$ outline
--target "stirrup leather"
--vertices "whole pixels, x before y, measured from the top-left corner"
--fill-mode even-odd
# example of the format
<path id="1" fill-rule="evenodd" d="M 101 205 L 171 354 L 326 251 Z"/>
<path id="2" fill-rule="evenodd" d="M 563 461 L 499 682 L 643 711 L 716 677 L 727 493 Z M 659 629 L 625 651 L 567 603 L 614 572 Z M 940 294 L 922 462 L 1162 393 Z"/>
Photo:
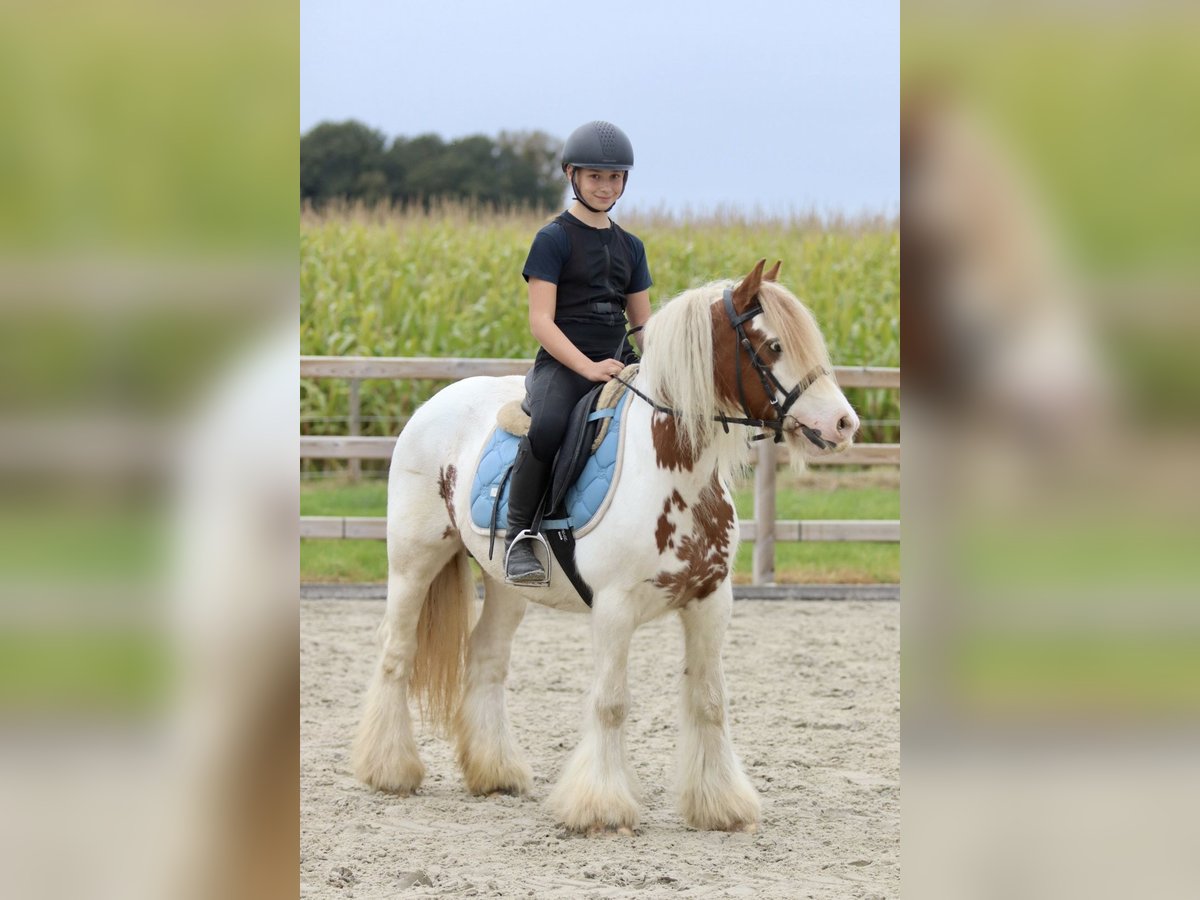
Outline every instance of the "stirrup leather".
<path id="1" fill-rule="evenodd" d="M 550 562 L 552 557 L 550 547 L 545 537 L 540 533 L 535 533 L 528 529 L 523 529 L 516 536 L 506 550 L 504 562 L 505 578 L 506 583 L 527 586 L 549 586 L 551 570 Z M 508 576 L 509 559 L 513 548 L 523 541 L 529 541 L 541 544 L 544 549 L 544 561 L 541 560 L 545 574 L 544 579 L 531 581 L 511 581 Z M 529 548 L 536 558 L 538 556 L 535 549 Z"/>

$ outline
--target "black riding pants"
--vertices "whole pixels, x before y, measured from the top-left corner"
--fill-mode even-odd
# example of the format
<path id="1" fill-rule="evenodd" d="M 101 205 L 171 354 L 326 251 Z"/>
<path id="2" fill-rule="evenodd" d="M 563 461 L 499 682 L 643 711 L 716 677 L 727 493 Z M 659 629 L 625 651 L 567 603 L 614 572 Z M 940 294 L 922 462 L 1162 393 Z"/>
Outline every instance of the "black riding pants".
<path id="1" fill-rule="evenodd" d="M 525 381 L 531 414 L 531 425 L 528 437 L 533 455 L 544 463 L 552 462 L 564 436 L 571 411 L 580 398 L 598 384 L 574 372 L 546 354 L 540 353 Z"/>

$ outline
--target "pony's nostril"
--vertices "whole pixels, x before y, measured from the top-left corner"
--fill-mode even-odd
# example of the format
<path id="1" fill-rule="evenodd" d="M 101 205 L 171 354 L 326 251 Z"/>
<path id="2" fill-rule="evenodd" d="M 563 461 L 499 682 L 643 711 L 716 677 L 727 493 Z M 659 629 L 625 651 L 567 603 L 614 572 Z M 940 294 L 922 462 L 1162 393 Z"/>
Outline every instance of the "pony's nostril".
<path id="1" fill-rule="evenodd" d="M 857 429 L 857 424 L 852 416 L 843 416 L 838 420 L 837 429 L 840 434 L 852 433 Z"/>

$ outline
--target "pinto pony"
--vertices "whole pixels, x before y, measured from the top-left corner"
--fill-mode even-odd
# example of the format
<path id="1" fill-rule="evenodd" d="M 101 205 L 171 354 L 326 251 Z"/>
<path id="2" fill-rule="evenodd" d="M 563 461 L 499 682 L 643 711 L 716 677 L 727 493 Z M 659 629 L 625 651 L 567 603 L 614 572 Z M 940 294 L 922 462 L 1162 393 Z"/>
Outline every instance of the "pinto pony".
<path id="1" fill-rule="evenodd" d="M 595 592 L 591 615 L 595 670 L 581 739 L 548 799 L 557 821 L 576 831 L 632 833 L 639 821 L 638 788 L 626 758 L 624 726 L 628 708 L 627 661 L 632 634 L 640 624 L 676 610 L 684 630 L 678 806 L 685 822 L 698 829 L 755 830 L 761 804 L 731 745 L 720 651 L 732 608 L 731 570 L 739 528 L 728 484 L 732 470 L 746 462 L 750 423 L 787 443 L 793 462 L 842 450 L 852 443 L 859 422 L 834 380 L 824 340 L 810 312 L 776 280 L 780 264 L 764 275 L 764 259 L 740 283 L 716 282 L 686 292 L 664 304 L 647 324 L 642 361 L 623 426 L 623 469 L 604 517 L 576 544 L 577 569 Z M 521 377 L 473 377 L 448 386 L 419 409 L 397 441 L 390 467 L 387 536 L 389 575 L 386 611 L 378 632 L 381 648 L 352 754 L 356 775 L 373 788 L 405 795 L 419 788 L 425 771 L 412 736 L 408 696 L 414 694 L 426 719 L 453 736 L 466 786 L 473 794 L 530 792 L 532 775 L 508 723 L 504 693 L 512 641 L 529 600 L 563 610 L 590 612 L 555 562 L 548 588 L 505 584 L 502 552 L 489 561 L 488 538 L 470 528 L 469 496 L 474 467 L 501 406 L 524 395 Z M 485 598 L 477 624 L 471 624 L 475 595 L 467 554 L 479 561 L 485 582 Z"/>

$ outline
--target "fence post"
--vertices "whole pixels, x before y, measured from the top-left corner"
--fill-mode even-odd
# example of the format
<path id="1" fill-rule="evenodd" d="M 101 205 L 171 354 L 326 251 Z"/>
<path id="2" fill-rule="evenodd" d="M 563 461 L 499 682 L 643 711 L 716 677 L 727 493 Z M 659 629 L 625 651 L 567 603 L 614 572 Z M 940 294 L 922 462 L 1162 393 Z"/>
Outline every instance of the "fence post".
<path id="1" fill-rule="evenodd" d="M 774 583 L 775 577 L 776 468 L 777 464 L 775 443 L 768 438 L 758 442 L 754 484 L 754 503 L 755 539 L 753 551 L 753 583 L 757 585 Z"/>
<path id="2" fill-rule="evenodd" d="M 360 386 L 361 380 L 357 378 L 350 378 L 349 383 L 349 405 L 348 428 L 350 436 L 360 436 Z M 361 475 L 360 459 L 353 458 L 348 461 L 348 474 L 350 482 L 359 482 Z"/>

